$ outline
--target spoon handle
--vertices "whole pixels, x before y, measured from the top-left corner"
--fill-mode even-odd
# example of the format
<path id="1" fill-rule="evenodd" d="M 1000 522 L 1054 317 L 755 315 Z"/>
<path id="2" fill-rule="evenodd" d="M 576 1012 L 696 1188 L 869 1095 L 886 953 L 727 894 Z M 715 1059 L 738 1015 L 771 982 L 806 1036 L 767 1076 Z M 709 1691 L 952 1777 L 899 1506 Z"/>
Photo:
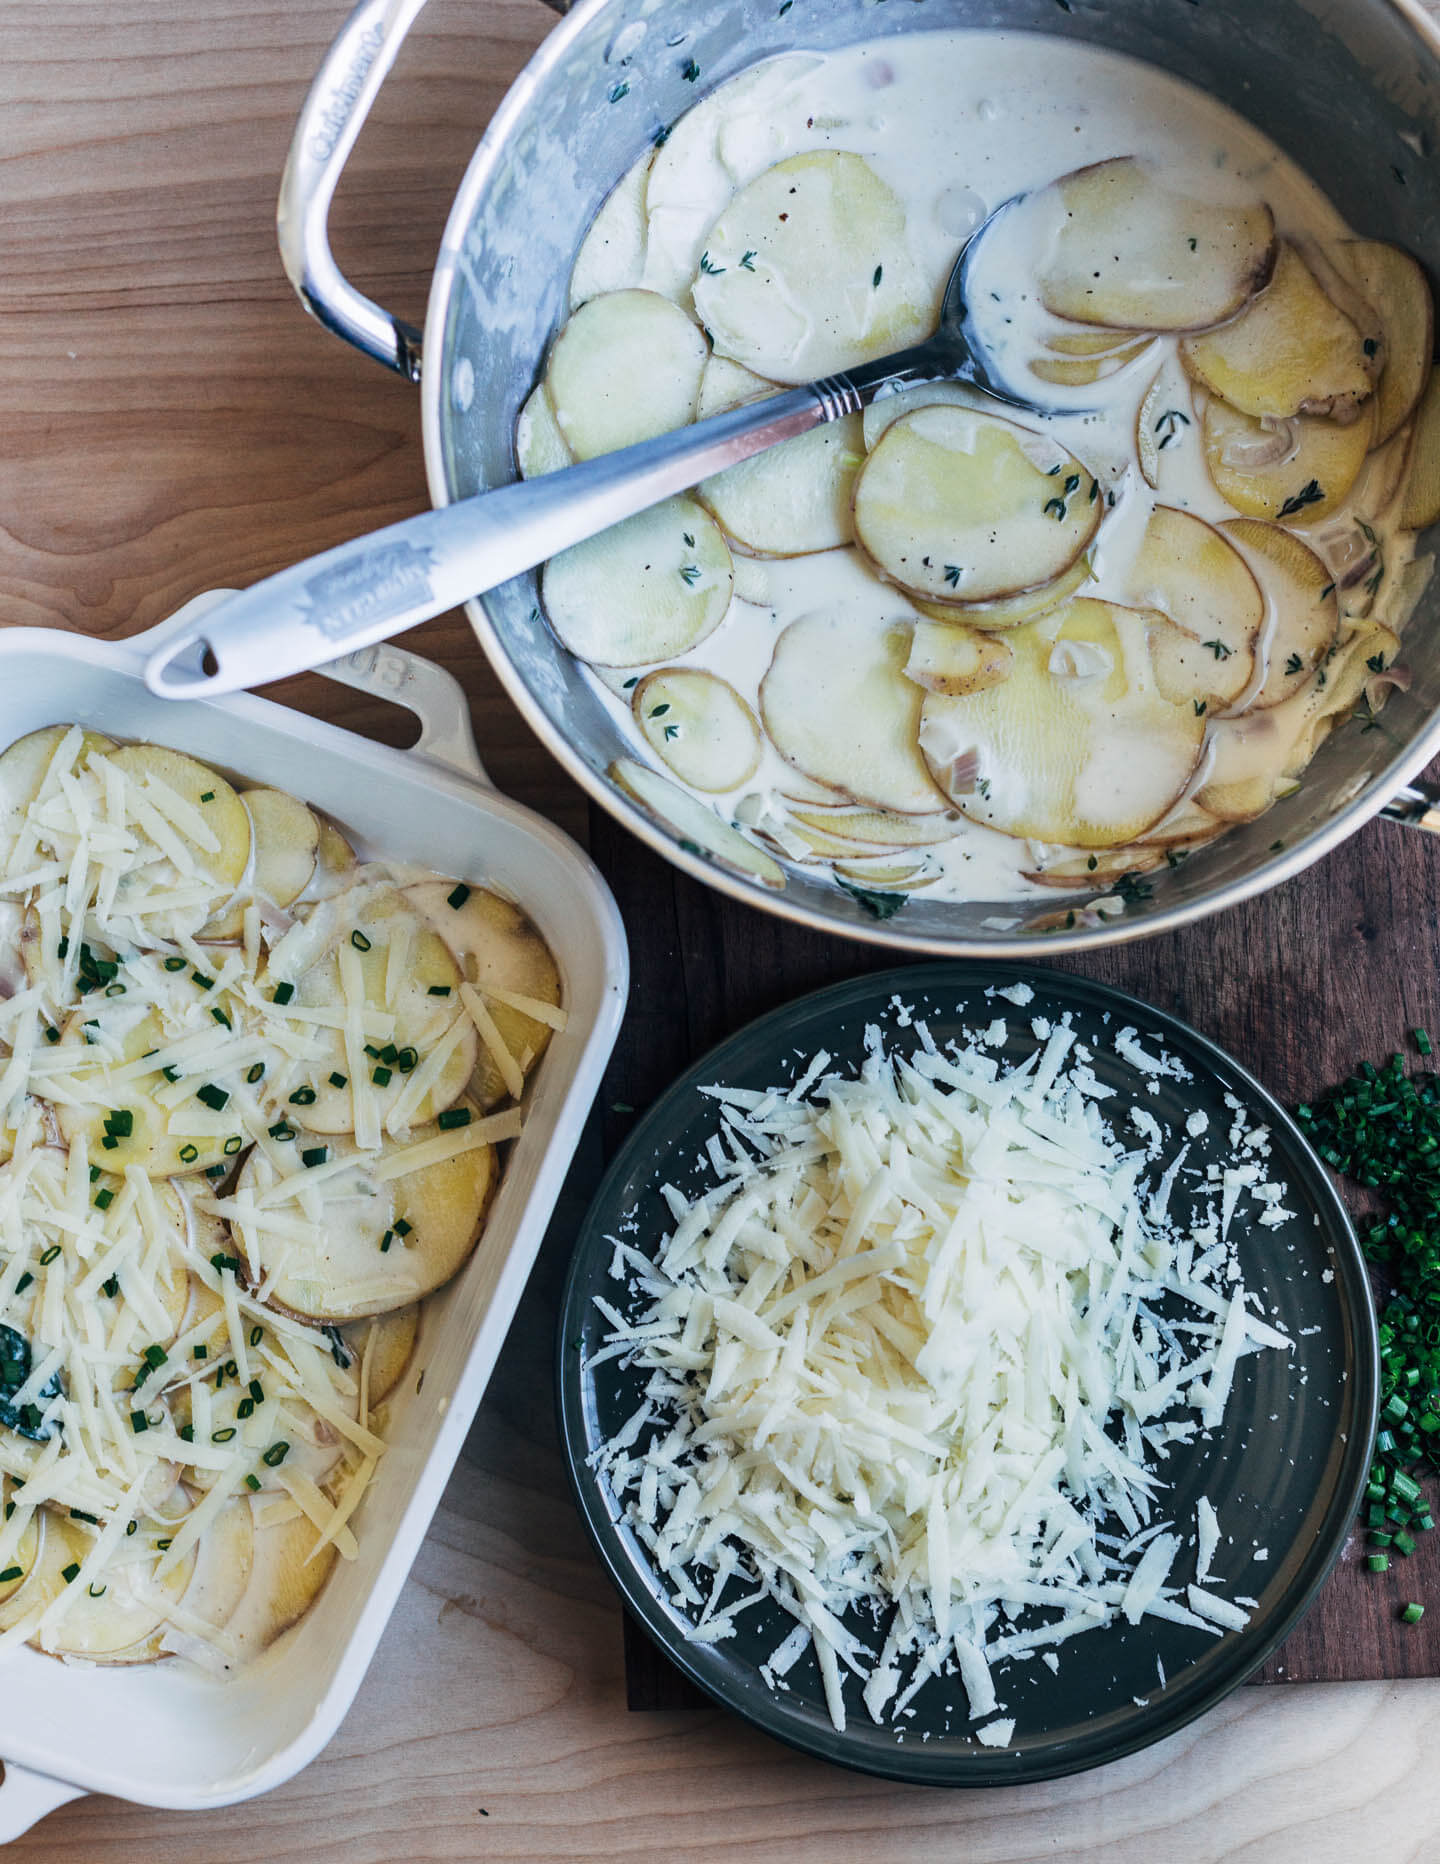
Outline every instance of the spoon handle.
<path id="1" fill-rule="evenodd" d="M 146 684 L 158 697 L 188 698 L 225 693 L 281 679 L 395 635 L 529 570 L 541 562 L 727 467 L 865 405 L 894 371 L 859 388 L 843 376 L 786 391 L 647 441 L 535 479 L 511 484 L 389 526 L 286 569 L 183 622 L 163 639 L 145 665 Z"/>

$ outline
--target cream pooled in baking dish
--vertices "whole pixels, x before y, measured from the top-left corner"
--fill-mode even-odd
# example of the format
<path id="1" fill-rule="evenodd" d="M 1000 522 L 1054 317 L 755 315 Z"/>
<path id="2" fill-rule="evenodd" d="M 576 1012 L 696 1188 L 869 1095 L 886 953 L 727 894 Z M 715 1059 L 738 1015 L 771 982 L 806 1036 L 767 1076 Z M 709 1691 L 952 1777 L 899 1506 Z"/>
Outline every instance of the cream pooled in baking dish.
<path id="1" fill-rule="evenodd" d="M 242 788 L 183 753 L 60 724 L 28 735 L 0 754 L 0 897 L 7 961 L 0 1032 L 0 1650 L 26 1642 L 57 1656 L 124 1665 L 180 1654 L 224 1675 L 291 1626 L 314 1601 L 336 1560 L 356 1558 L 359 1507 L 386 1447 L 387 1403 L 412 1357 L 426 1297 L 461 1270 L 477 1243 L 501 1170 L 501 1146 L 519 1133 L 525 1077 L 565 1018 L 554 958 L 523 912 L 489 891 L 391 862 L 361 859 L 334 824 L 278 788 Z"/>
<path id="2" fill-rule="evenodd" d="M 1404 678 L 1398 637 L 1430 574 L 1414 538 L 1440 511 L 1440 403 L 1430 389 L 1432 310 L 1426 280 L 1411 256 L 1352 231 L 1314 184 L 1261 133 L 1211 98 L 1153 67 L 1068 40 L 981 31 L 907 34 L 826 54 L 793 52 L 735 76 L 669 128 L 608 197 L 576 259 L 567 320 L 517 424 L 517 459 L 530 477 L 923 340 L 959 247 L 988 213 L 1024 194 L 988 236 L 971 308 L 998 377 L 1051 409 L 1031 414 L 959 385 L 914 388 L 755 458 L 549 562 L 541 578 L 544 610 L 559 640 L 585 664 L 635 749 L 610 774 L 696 851 L 782 889 L 791 863 L 832 876 L 885 918 L 918 889 L 929 899 L 1036 899 L 1053 887 L 1095 895 L 1196 849 L 1294 789 L 1328 730 Z"/>

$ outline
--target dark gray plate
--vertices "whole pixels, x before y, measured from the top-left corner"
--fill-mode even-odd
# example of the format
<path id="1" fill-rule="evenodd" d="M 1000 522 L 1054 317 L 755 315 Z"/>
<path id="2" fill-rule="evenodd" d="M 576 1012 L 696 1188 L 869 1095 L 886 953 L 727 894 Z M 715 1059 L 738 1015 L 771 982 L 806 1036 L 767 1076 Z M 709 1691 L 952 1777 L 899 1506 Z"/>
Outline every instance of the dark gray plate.
<path id="1" fill-rule="evenodd" d="M 967 1786 L 1014 1783 L 1076 1772 L 1114 1759 L 1170 1734 L 1229 1693 L 1272 1652 L 1302 1615 L 1337 1558 L 1366 1479 L 1378 1383 L 1375 1320 L 1365 1268 L 1352 1228 L 1320 1162 L 1280 1105 L 1237 1063 L 1186 1025 L 1122 993 L 1044 968 L 938 962 L 875 974 L 815 993 L 760 1019 L 710 1052 L 647 1111 L 610 1169 L 578 1238 L 560 1317 L 558 1376 L 562 1438 L 580 1508 L 602 1559 L 634 1612 L 682 1672 L 724 1705 L 793 1746 L 848 1766 L 906 1781 Z M 1259 1295 L 1262 1313 L 1296 1342 L 1293 1354 L 1266 1351 L 1243 1358 L 1221 1427 L 1171 1452 L 1166 1513 L 1185 1528 L 1202 1493 L 1217 1505 L 1223 1537 L 1212 1568 L 1225 1595 L 1256 1598 L 1248 1628 L 1219 1638 L 1152 1618 L 1082 1635 L 1058 1647 L 1058 1675 L 1036 1660 L 996 1670 L 1002 1712 L 1017 1719 L 1011 1747 L 999 1751 L 976 1743 L 959 1680 L 939 1676 L 918 1692 L 900 1726 L 871 1724 L 853 1678 L 846 1686 L 847 1730 L 833 1730 L 813 1654 L 805 1655 L 773 1694 L 757 1671 L 794 1624 L 778 1606 L 742 1613 L 734 1637 L 712 1646 L 686 1641 L 683 1618 L 587 1457 L 635 1411 L 645 1376 L 612 1359 L 590 1372 L 584 1363 L 607 1332 L 594 1296 L 624 1305 L 624 1285 L 609 1278 L 610 1238 L 626 1223 L 626 1240 L 648 1255 L 671 1226 L 657 1186 L 668 1178 L 689 1194 L 713 1182 L 699 1155 L 718 1115 L 702 1084 L 763 1088 L 791 1081 L 822 1046 L 844 1067 L 861 1057 L 865 1025 L 880 1024 L 892 1046 L 915 1041 L 897 1022 L 896 1004 L 906 1005 L 941 1045 L 1004 1014 L 1011 1034 L 1003 1058 L 1016 1064 L 1036 1046 L 1029 1019 L 1069 1014 L 1101 1080 L 1119 1091 L 1104 1110 L 1118 1132 L 1126 1103 L 1145 1107 L 1178 1133 L 1196 1108 L 1209 1114 L 1209 1131 L 1192 1142 L 1188 1164 L 1224 1163 L 1233 1115 L 1226 1093 L 1243 1102 L 1247 1125 L 1268 1125 L 1273 1138 L 1268 1174 L 1286 1184 L 1292 1218 L 1274 1229 L 1257 1224 L 1258 1207 L 1244 1198 L 1232 1224 L 1247 1287 Z M 1150 1082 L 1110 1050 L 1108 1039 L 1126 1025 L 1185 1063 L 1194 1080 Z M 984 993 L 1021 980 L 1036 992 L 1024 1011 Z M 1193 1549 L 1185 1548 L 1171 1582 L 1193 1576 Z M 875 1627 L 851 1620 L 852 1627 L 878 1643 Z M 1171 1207 L 1185 1213 L 1183 1175 Z"/>

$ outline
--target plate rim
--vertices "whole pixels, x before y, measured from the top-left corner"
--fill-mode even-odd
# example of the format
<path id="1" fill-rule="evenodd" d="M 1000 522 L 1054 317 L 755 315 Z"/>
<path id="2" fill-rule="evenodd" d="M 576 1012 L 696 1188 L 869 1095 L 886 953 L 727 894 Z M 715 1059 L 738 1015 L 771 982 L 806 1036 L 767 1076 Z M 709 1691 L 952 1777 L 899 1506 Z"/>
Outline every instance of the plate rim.
<path id="1" fill-rule="evenodd" d="M 922 961 L 863 973 L 794 996 L 753 1017 L 712 1044 L 647 1106 L 611 1160 L 576 1231 L 559 1306 L 554 1359 L 555 1397 L 562 1461 L 587 1536 L 626 1609 L 661 1651 L 711 1702 L 794 1751 L 860 1773 L 909 1785 L 972 1788 L 1027 1784 L 1074 1775 L 1110 1764 L 1178 1733 L 1242 1686 L 1284 1641 L 1310 1608 L 1341 1557 L 1369 1475 L 1379 1389 L 1378 1321 L 1369 1273 L 1357 1232 L 1329 1171 L 1284 1104 L 1229 1052 L 1177 1015 L 1099 980 L 1044 964 L 964 958 Z M 597 1246 L 596 1214 L 650 1143 L 647 1135 L 673 1105 L 719 1076 L 715 1064 L 768 1023 L 796 1019 L 832 1000 L 837 1006 L 874 995 L 881 1010 L 895 993 L 1009 987 L 1017 983 L 1074 996 L 1087 1006 L 1133 1014 L 1184 1040 L 1214 1075 L 1238 1080 L 1284 1136 L 1305 1170 L 1306 1191 L 1335 1257 L 1337 1288 L 1353 1329 L 1356 1356 L 1345 1386 L 1349 1409 L 1335 1425 L 1349 1428 L 1329 1500 L 1302 1567 L 1303 1578 L 1272 1612 L 1245 1664 L 1167 1712 L 1140 1718 L 1104 1751 L 1072 1758 L 1064 1751 L 1028 1758 L 1017 1750 L 976 1747 L 960 1756 L 897 1742 L 885 1755 L 846 1751 L 846 1735 L 827 1726 L 808 1739 L 803 1729 L 770 1719 L 771 1695 L 751 1701 L 709 1679 L 657 1609 L 653 1593 L 640 1584 L 586 1457 L 589 1449 L 583 1407 L 585 1379 L 579 1355 L 566 1350 L 580 1299 L 581 1270 Z"/>

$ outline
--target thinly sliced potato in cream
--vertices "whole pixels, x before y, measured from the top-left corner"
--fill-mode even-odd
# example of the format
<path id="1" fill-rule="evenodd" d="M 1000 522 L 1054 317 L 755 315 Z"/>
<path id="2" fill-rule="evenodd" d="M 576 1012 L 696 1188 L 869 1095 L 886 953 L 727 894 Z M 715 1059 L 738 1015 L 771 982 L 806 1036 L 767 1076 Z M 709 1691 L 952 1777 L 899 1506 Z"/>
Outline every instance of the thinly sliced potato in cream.
<path id="1" fill-rule="evenodd" d="M 642 162 L 630 168 L 612 190 L 596 214 L 576 256 L 569 287 L 569 307 L 572 314 L 590 299 L 644 285 L 647 236 L 646 199 L 649 166 Z"/>
<path id="2" fill-rule="evenodd" d="M 252 869 L 244 897 L 234 900 L 226 912 L 205 929 L 206 939 L 233 939 L 242 936 L 246 904 L 252 899 L 283 909 L 289 908 L 309 886 L 316 869 L 320 839 L 320 823 L 306 805 L 287 793 L 266 787 L 243 792 L 240 798 L 252 824 Z"/>
<path id="3" fill-rule="evenodd" d="M 933 602 L 913 595 L 909 599 L 921 615 L 938 622 L 958 622 L 982 631 L 1002 631 L 1050 612 L 1079 591 L 1092 575 L 1092 565 L 1089 556 L 1082 556 L 1058 578 L 1013 596 L 980 603 Z"/>
<path id="4" fill-rule="evenodd" d="M 67 1570 L 81 1562 L 93 1543 L 88 1536 L 83 1535 L 79 1524 L 69 1520 L 56 1509 L 42 1507 L 36 1510 L 22 1546 L 33 1528 L 39 1544 L 32 1542 L 31 1560 L 22 1580 L 0 1600 L 0 1631 L 7 1631 L 33 1613 L 54 1604 L 66 1591 L 74 1575 L 67 1576 Z"/>
<path id="5" fill-rule="evenodd" d="M 553 1026 L 494 995 L 498 991 L 559 1009 L 563 991 L 553 954 L 531 920 L 519 907 L 485 888 L 459 888 L 448 881 L 422 882 L 407 889 L 407 898 L 443 939 L 467 981 L 479 992 L 504 1047 L 524 1075 L 532 1071 L 551 1039 Z M 467 1092 L 487 1110 L 508 1094 L 499 1064 L 483 1041 L 477 1047 L 475 1070 Z"/>
<path id="6" fill-rule="evenodd" d="M 902 814 L 853 807 L 791 807 L 794 822 L 864 844 L 876 844 L 882 847 L 922 848 L 952 839 L 963 823 L 957 812 L 948 809 L 933 815 Z"/>
<path id="7" fill-rule="evenodd" d="M 162 1577 L 156 1577 L 157 1556 L 110 1565 L 104 1580 L 85 1588 L 67 1600 L 64 1616 L 42 1636 L 42 1647 L 56 1654 L 102 1664 L 144 1663 L 158 1657 L 171 1611 L 188 1591 L 198 1564 L 198 1553 L 194 1550 Z M 94 1544 L 93 1539 L 61 1521 L 62 1537 L 68 1540 L 71 1565 L 79 1564 Z"/>
<path id="8" fill-rule="evenodd" d="M 767 450 L 701 482 L 696 493 L 731 540 L 745 550 L 764 556 L 791 557 L 842 547 L 852 542 L 852 500 L 855 477 L 864 460 L 860 415 L 852 414 Z"/>
<path id="9" fill-rule="evenodd" d="M 242 1661 L 263 1651 L 304 1615 L 319 1594 L 338 1557 L 333 1542 L 319 1548 L 320 1533 L 305 1514 L 298 1513 L 290 1519 L 270 1525 L 259 1524 L 254 1528 L 253 1577 L 238 1606 L 225 1625 Z"/>
<path id="10" fill-rule="evenodd" d="M 371 1410 L 383 1402 L 397 1386 L 413 1356 L 420 1325 L 420 1306 L 412 1305 L 361 1321 L 353 1322 L 341 1329 L 342 1337 L 354 1360 L 354 1373 L 358 1380 L 361 1365 L 365 1364 L 367 1371 L 367 1399 Z"/>
<path id="11" fill-rule="evenodd" d="M 706 364 L 701 380 L 696 419 L 702 419 L 738 407 L 764 396 L 781 392 L 780 385 L 772 382 L 724 356 L 712 353 Z"/>
<path id="12" fill-rule="evenodd" d="M 574 463 L 575 458 L 556 420 L 547 385 L 542 381 L 534 389 L 523 406 L 517 419 L 515 434 L 515 448 L 517 465 L 523 479 L 533 479 L 564 468 Z"/>
<path id="13" fill-rule="evenodd" d="M 540 587 L 546 613 L 560 642 L 580 659 L 613 667 L 646 666 L 678 657 L 698 645 L 719 625 L 729 607 L 735 579 L 729 549 L 715 520 L 692 498 L 677 496 L 553 557 L 545 566 Z"/>
<path id="14" fill-rule="evenodd" d="M 878 623 L 868 615 L 822 610 L 794 621 L 781 633 L 760 688 L 761 717 L 771 740 L 783 758 L 811 778 L 841 790 L 855 801 L 902 813 L 932 813 L 942 805 L 916 744 L 923 690 L 904 676 L 910 649 L 910 628 L 902 623 Z"/>
<path id="15" fill-rule="evenodd" d="M 904 416 L 924 407 L 937 406 L 961 407 L 985 415 L 1006 415 L 1011 406 L 966 383 L 941 381 L 880 396 L 866 407 L 862 416 L 863 443 L 867 452 L 872 452 L 888 428 Z"/>
<path id="16" fill-rule="evenodd" d="M 1200 844 L 1216 835 L 1223 825 L 1191 798 L 1185 798 L 1150 829 L 1137 838 L 1134 845 L 1161 849 L 1187 847 Z"/>
<path id="17" fill-rule="evenodd" d="M 909 852 L 902 845 L 865 841 L 832 828 L 824 823 L 813 825 L 793 814 L 777 818 L 772 813 L 748 807 L 749 799 L 743 799 L 736 812 L 738 820 L 752 822 L 757 832 L 789 859 L 806 864 L 841 859 L 858 860 L 897 856 Z"/>
<path id="18" fill-rule="evenodd" d="M 750 707 L 728 682 L 702 669 L 663 668 L 645 677 L 635 689 L 631 706 L 642 736 L 673 774 L 693 788 L 714 793 L 733 790 L 752 777 L 759 764 L 763 742 L 760 727 Z"/>
<path id="19" fill-rule="evenodd" d="M 72 727 L 63 723 L 33 731 L 0 751 L 0 860 L 8 863 L 21 825 L 21 817 L 37 796 L 58 750 Z M 115 741 L 99 733 L 84 730 L 78 740 L 71 768 L 82 768 L 92 754 L 107 754 L 115 750 Z"/>
<path id="20" fill-rule="evenodd" d="M 1160 692 L 1153 665 L 1154 643 L 1177 630 L 1161 615 L 1082 598 L 1006 637 L 1016 656 L 1007 681 L 961 699 L 934 694 L 925 699 L 919 742 L 937 783 L 966 815 L 1012 836 L 1085 849 L 1125 844 L 1141 834 L 1173 806 L 1193 772 L 1205 732 L 1204 715 L 1192 703 L 1172 704 Z"/>
<path id="21" fill-rule="evenodd" d="M 792 156 L 762 173 L 731 201 L 707 233 L 692 294 L 695 311 L 712 336 L 716 350 L 778 383 L 805 383 L 922 340 L 932 333 L 939 310 L 934 290 L 910 258 L 902 203 L 858 154 L 828 150 Z"/>
<path id="22" fill-rule="evenodd" d="M 624 290 L 589 299 L 571 318 L 553 344 L 544 381 L 560 432 L 577 460 L 585 460 L 678 429 L 694 420 L 701 377 L 710 351 L 699 328 L 675 303 L 648 290 Z"/>
<path id="23" fill-rule="evenodd" d="M 854 485 L 855 537 L 883 576 L 929 600 L 982 601 L 1049 583 L 1069 569 L 1093 538 L 1105 505 L 1096 478 L 1053 440 L 994 415 L 957 407 L 930 406 L 915 410 L 889 426 L 869 455 Z"/>
<path id="24" fill-rule="evenodd" d="M 364 1041 L 356 1041 L 347 1027 L 313 1026 L 314 1057 L 293 1063 L 278 1083 L 285 1119 L 311 1133 L 340 1135 L 356 1132 L 361 1098 L 372 1108 L 377 1132 L 407 1092 L 410 1075 L 461 1024 L 443 1069 L 409 1114 L 409 1123 L 421 1127 L 458 1100 L 475 1065 L 477 1039 L 458 996 L 460 972 L 445 944 L 398 890 L 357 888 L 338 898 L 323 946 L 293 977 L 295 1006 L 354 1018 Z M 386 1034 L 379 1040 L 365 1029 L 366 1017 L 383 1024 Z M 281 947 L 276 949 L 283 970 L 288 970 Z"/>
<path id="25" fill-rule="evenodd" d="M 1234 519 L 1223 522 L 1221 530 L 1247 553 L 1265 596 L 1267 618 L 1263 641 L 1265 668 L 1263 683 L 1249 703 L 1250 709 L 1271 707 L 1290 697 L 1318 668 L 1335 638 L 1339 614 L 1335 584 L 1322 558 L 1286 529 L 1251 519 Z"/>
<path id="26" fill-rule="evenodd" d="M 1383 365 L 1376 388 L 1378 407 L 1375 445 L 1382 445 L 1394 436 L 1414 412 L 1430 376 L 1434 341 L 1434 316 L 1432 296 L 1423 270 L 1407 252 L 1383 242 L 1360 240 L 1339 243 L 1332 252 L 1378 316 L 1383 332 Z"/>
<path id="27" fill-rule="evenodd" d="M 1242 555 L 1218 531 L 1191 514 L 1169 506 L 1156 505 L 1121 593 L 1132 607 L 1158 609 L 1175 623 L 1183 638 L 1163 634 L 1154 644 L 1154 666 L 1161 689 L 1172 701 L 1206 699 L 1228 706 L 1250 686 L 1254 670 L 1254 649 L 1265 613 L 1260 587 Z"/>
<path id="28" fill-rule="evenodd" d="M 1301 414 L 1325 416 L 1342 423 L 1352 421 L 1374 390 L 1381 366 L 1380 341 L 1366 337 L 1325 292 L 1293 246 L 1282 242 L 1271 281 L 1232 321 L 1181 341 L 1180 354 L 1186 370 L 1210 392 L 1255 419 L 1284 419 Z"/>
<path id="29" fill-rule="evenodd" d="M 778 891 L 786 887 L 785 874 L 778 864 L 708 805 L 634 759 L 617 759 L 608 770 L 613 782 L 671 832 L 677 835 L 687 852 L 706 855 L 733 869 Z"/>
<path id="30" fill-rule="evenodd" d="M 1234 315 L 1269 277 L 1275 249 L 1273 216 L 1266 205 L 1230 206 L 1173 193 L 1134 157 L 1118 157 L 1065 175 L 1016 208 L 1049 237 L 1040 283 L 1041 297 L 1050 313 L 1081 323 L 1127 330 L 1180 331 L 1200 329 Z"/>
<path id="31" fill-rule="evenodd" d="M 933 885 L 939 877 L 938 870 L 923 863 L 913 861 L 899 864 L 872 859 L 868 860 L 838 860 L 834 862 L 834 873 L 842 879 L 850 881 L 863 888 L 884 891 L 911 892 Z"/>
<path id="32" fill-rule="evenodd" d="M 1131 348 L 1138 337 L 1147 342 L 1153 340 L 1153 333 L 1111 329 L 1097 329 L 1063 323 L 1043 332 L 1044 347 L 1058 355 L 1075 358 L 1089 358 L 1108 357 Z"/>
<path id="33" fill-rule="evenodd" d="M 928 691 L 958 695 L 974 692 L 1007 678 L 1013 662 L 1013 653 L 1003 635 L 983 632 L 961 622 L 923 619 L 914 626 L 905 673 L 907 678 Z"/>
<path id="34" fill-rule="evenodd" d="M 108 762 L 122 772 L 143 798 L 148 786 L 161 786 L 198 814 L 207 833 L 205 846 L 181 826 L 176 830 L 197 870 L 227 896 L 242 883 L 250 860 L 252 844 L 251 820 L 233 787 L 208 766 L 180 752 L 152 744 L 133 743 L 108 754 Z M 147 890 L 151 883 L 137 871 L 123 877 L 116 895 L 116 913 L 123 914 L 133 886 Z"/>
<path id="35" fill-rule="evenodd" d="M 1025 878 L 1033 883 L 1058 890 L 1100 892 L 1127 875 L 1142 875 L 1164 865 L 1164 850 L 1133 843 L 1123 849 L 1105 849 L 1085 855 L 1069 854 L 1048 862 L 1044 866 L 1025 869 Z"/>
<path id="36" fill-rule="evenodd" d="M 1135 430 L 1135 454 L 1143 479 L 1153 489 L 1162 490 L 1162 478 L 1167 477 L 1198 433 L 1190 383 L 1174 356 L 1169 356 L 1156 373 L 1137 410 Z"/>
<path id="37" fill-rule="evenodd" d="M 1406 483 L 1401 502 L 1399 522 L 1407 530 L 1425 530 L 1440 517 L 1440 372 L 1432 372 L 1417 409 Z"/>
<path id="38" fill-rule="evenodd" d="M 313 903 L 333 897 L 351 884 L 357 863 L 354 849 L 334 825 L 321 818 L 315 868 L 311 879 L 294 904 L 299 907 L 307 907 Z"/>
<path id="39" fill-rule="evenodd" d="M 329 1161 L 346 1160 L 349 1166 L 302 1190 L 303 1170 L 285 1181 L 293 1196 L 279 1194 L 280 1177 L 266 1152 L 256 1147 L 241 1172 L 237 1194 L 287 1218 L 286 1235 L 277 1245 L 259 1217 L 253 1223 L 237 1213 L 231 1225 L 251 1282 L 268 1287 L 267 1302 L 278 1310 L 312 1323 L 337 1324 L 407 1306 L 451 1279 L 465 1263 L 478 1240 L 499 1172 L 494 1146 L 485 1143 L 391 1179 L 375 1177 L 376 1154 L 361 1152 L 349 1138 L 335 1137 L 328 1146 Z M 417 1127 L 402 1147 L 388 1142 L 378 1156 L 381 1164 L 398 1151 L 446 1136 L 437 1126 Z M 318 1200 L 318 1220 L 306 1215 L 306 1199 Z"/>
<path id="40" fill-rule="evenodd" d="M 1373 432 L 1373 401 L 1365 405 L 1357 419 L 1345 425 L 1323 417 L 1299 415 L 1269 427 L 1212 396 L 1203 410 L 1202 433 L 1207 467 L 1217 490 L 1241 515 L 1305 527 L 1330 515 L 1344 503 L 1363 468 Z"/>
<path id="41" fill-rule="evenodd" d="M 1047 355 L 1042 353 L 1028 362 L 1029 371 L 1040 380 L 1055 385 L 1077 387 L 1087 386 L 1108 379 L 1141 358 L 1155 340 L 1152 334 L 1145 334 L 1119 349 L 1091 356 Z"/>
<path id="42" fill-rule="evenodd" d="M 9 1576 L 0 1581 L 0 1605 L 7 1601 L 27 1583 L 35 1567 L 40 1545 L 41 1527 L 46 1511 L 38 1510 L 26 1523 L 4 1569 Z M 12 1497 L 12 1482 L 7 1476 L 5 1483 L 5 1496 L 7 1507 Z M 20 1497 L 13 1496 L 17 1504 Z"/>

